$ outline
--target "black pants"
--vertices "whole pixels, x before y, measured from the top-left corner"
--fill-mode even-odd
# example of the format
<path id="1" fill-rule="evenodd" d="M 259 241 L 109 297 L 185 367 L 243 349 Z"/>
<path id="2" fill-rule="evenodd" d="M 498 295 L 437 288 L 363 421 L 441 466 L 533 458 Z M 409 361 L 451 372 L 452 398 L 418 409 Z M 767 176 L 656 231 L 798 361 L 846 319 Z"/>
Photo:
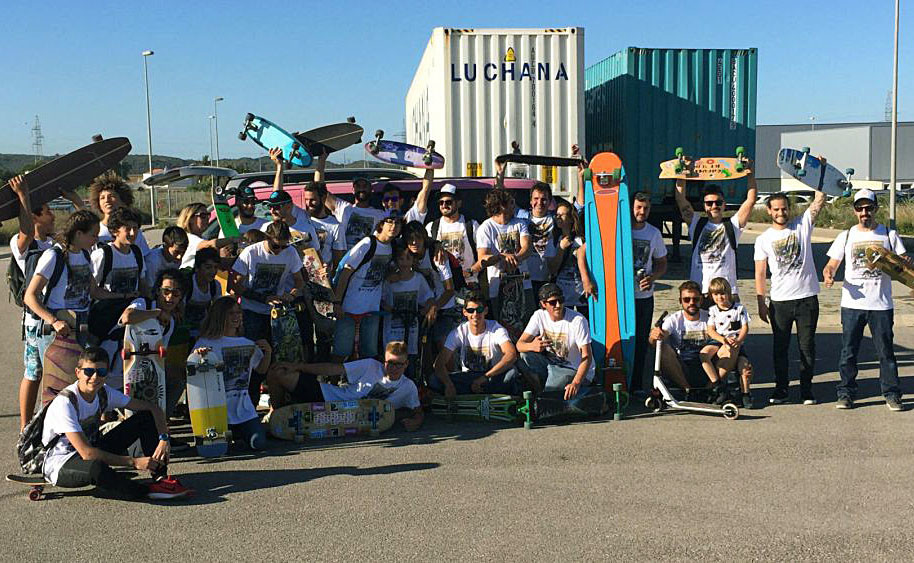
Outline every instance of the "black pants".
<path id="1" fill-rule="evenodd" d="M 647 298 L 635 299 L 635 306 L 636 324 L 634 357 L 630 392 L 634 392 L 643 389 L 643 380 L 645 360 L 649 341 L 649 336 L 653 320 L 654 300 L 653 296 Z"/>
<path id="2" fill-rule="evenodd" d="M 60 469 L 58 474 L 57 487 L 72 488 L 94 485 L 104 491 L 125 499 L 136 499 L 145 497 L 148 492 L 148 487 L 124 476 L 99 460 L 83 460 L 78 454 L 71 457 Z M 158 434 L 153 416 L 146 410 L 134 414 L 109 432 L 99 438 L 95 446 L 107 452 L 119 455 L 125 455 L 132 444 L 139 438 L 144 456 L 151 456 L 159 444 Z M 167 468 L 163 465 L 153 477 L 163 476 L 167 474 Z"/>
<path id="3" fill-rule="evenodd" d="M 788 389 L 790 379 L 789 372 L 789 348 L 793 324 L 796 323 L 797 337 L 801 368 L 800 375 L 801 393 L 809 393 L 811 389 L 816 356 L 815 337 L 819 312 L 819 303 L 816 295 L 800 299 L 770 302 L 769 310 L 773 339 L 773 358 L 777 389 Z"/>

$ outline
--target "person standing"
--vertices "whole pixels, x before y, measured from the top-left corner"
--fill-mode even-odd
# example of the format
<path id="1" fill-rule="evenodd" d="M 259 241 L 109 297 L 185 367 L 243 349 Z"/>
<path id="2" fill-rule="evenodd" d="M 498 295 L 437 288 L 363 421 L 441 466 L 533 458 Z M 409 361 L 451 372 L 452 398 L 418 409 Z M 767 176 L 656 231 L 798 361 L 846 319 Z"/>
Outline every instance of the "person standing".
<path id="1" fill-rule="evenodd" d="M 654 282 L 666 273 L 667 265 L 667 252 L 660 229 L 647 223 L 650 214 L 651 206 L 650 198 L 644 192 L 636 192 L 632 199 L 632 237 L 635 280 L 635 316 L 636 320 L 635 351 L 630 393 L 637 393 L 643 391 L 643 373 L 654 308 Z"/>

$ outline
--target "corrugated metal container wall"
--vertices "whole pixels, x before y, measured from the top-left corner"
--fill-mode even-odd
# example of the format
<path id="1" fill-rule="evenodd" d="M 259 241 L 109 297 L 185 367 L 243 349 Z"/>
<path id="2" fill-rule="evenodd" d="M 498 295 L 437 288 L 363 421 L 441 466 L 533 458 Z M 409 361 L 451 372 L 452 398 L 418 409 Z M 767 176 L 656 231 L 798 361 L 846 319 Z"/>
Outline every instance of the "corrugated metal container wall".
<path id="1" fill-rule="evenodd" d="M 754 159 L 756 121 L 757 49 L 656 49 L 629 47 L 588 68 L 586 72 L 585 103 L 588 156 L 601 151 L 615 151 L 623 160 L 631 189 L 652 192 L 652 202 L 657 203 L 673 193 L 674 185 L 672 181 L 658 179 L 660 162 L 674 158 L 675 148 L 682 146 L 687 154 L 695 156 L 731 156 L 737 146 L 743 146 Z M 725 194 L 732 203 L 745 198 L 746 180 L 724 182 Z M 776 155 L 759 155 L 759 158 L 773 159 Z"/>
<path id="2" fill-rule="evenodd" d="M 444 176 L 494 175 L 494 156 L 509 152 L 512 141 L 517 141 L 523 153 L 569 157 L 573 143 L 584 149 L 584 128 L 583 115 L 584 37 L 582 28 L 530 29 L 483 29 L 475 30 L 435 28 L 406 97 L 406 141 L 423 147 L 431 138 L 446 160 Z M 577 176 L 574 170 L 560 169 L 555 177 L 549 178 L 550 171 L 531 166 L 530 176 L 549 181 L 557 193 L 567 194 L 576 188 Z"/>

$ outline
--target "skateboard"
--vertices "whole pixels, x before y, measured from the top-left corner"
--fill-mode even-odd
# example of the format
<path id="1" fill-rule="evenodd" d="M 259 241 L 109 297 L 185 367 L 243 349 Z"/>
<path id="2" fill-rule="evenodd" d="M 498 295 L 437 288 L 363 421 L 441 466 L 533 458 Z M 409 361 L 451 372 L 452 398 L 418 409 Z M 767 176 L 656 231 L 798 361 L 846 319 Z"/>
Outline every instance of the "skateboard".
<path id="1" fill-rule="evenodd" d="M 854 168 L 849 168 L 843 173 L 831 164 L 823 163 L 820 159 L 811 155 L 809 147 L 803 147 L 802 150 L 783 148 L 778 151 L 777 162 L 779 168 L 805 185 L 829 195 L 841 197 L 849 194 L 852 187 L 851 177 L 854 173 Z"/>
<path id="2" fill-rule="evenodd" d="M 532 402 L 533 410 L 532 417 L 537 422 L 562 422 L 572 420 L 578 420 L 603 416 L 609 411 L 611 403 L 607 392 L 593 387 L 593 391 L 582 397 L 571 400 L 564 400 L 564 391 L 542 393 Z"/>
<path id="3" fill-rule="evenodd" d="M 42 363 L 43 371 L 41 387 L 43 404 L 47 403 L 54 399 L 59 392 L 72 383 L 76 382 L 76 368 L 88 335 L 87 323 L 88 317 L 88 312 L 76 312 L 68 310 L 57 311 L 57 318 L 66 321 L 71 330 L 71 334 L 66 337 L 56 335 L 44 354 Z M 52 330 L 50 325 L 45 324 L 43 332 L 48 335 Z"/>
<path id="4" fill-rule="evenodd" d="M 517 409 L 525 402 L 519 398 L 505 394 L 466 394 L 457 396 L 451 401 L 443 397 L 436 397 L 431 400 L 431 413 L 441 416 L 446 416 L 453 419 L 515 422 L 524 416 Z"/>
<path id="5" fill-rule="evenodd" d="M 235 221 L 235 217 L 226 199 L 226 195 L 221 187 L 213 186 L 211 190 L 211 195 L 216 218 L 224 237 L 228 238 L 240 236 L 240 232 Z"/>
<path id="6" fill-rule="evenodd" d="M 635 341 L 636 323 L 635 318 L 634 255 L 631 231 L 631 204 L 625 169 L 620 163 L 622 173 L 618 193 L 618 203 L 616 245 L 616 281 L 615 285 L 623 363 L 625 374 L 624 391 L 630 389 L 635 355 Z M 604 389 L 608 392 L 612 391 L 615 382 L 605 382 Z"/>
<path id="7" fill-rule="evenodd" d="M 264 420 L 271 435 L 278 439 L 302 442 L 307 439 L 335 438 L 362 435 L 376 436 L 392 427 L 395 422 L 395 411 L 389 401 L 376 399 L 363 399 L 361 400 L 306 403 L 288 405 L 274 410 Z"/>
<path id="8" fill-rule="evenodd" d="M 25 176 L 28 185 L 30 202 L 33 210 L 38 210 L 40 206 L 60 196 L 62 191 L 69 191 L 81 185 L 89 183 L 92 179 L 115 167 L 132 149 L 130 142 L 125 136 L 104 140 L 100 140 L 59 157 L 36 168 Z M 20 208 L 18 197 L 6 183 L 0 190 L 0 222 L 18 217 Z"/>
<path id="9" fill-rule="evenodd" d="M 530 278 L 528 272 L 517 272 L 513 273 L 501 273 L 498 294 L 500 306 L 496 320 L 506 329 L 514 341 L 518 339 L 526 327 L 527 296 L 524 286 L 524 281 Z"/>
<path id="10" fill-rule="evenodd" d="M 439 169 L 443 168 L 445 161 L 443 156 L 434 151 L 435 141 L 429 141 L 428 146 L 424 148 L 409 144 L 381 139 L 385 133 L 381 130 L 377 130 L 375 134 L 375 140 L 365 144 L 366 151 L 380 161 L 408 167 Z"/>
<path id="11" fill-rule="evenodd" d="M 128 397 L 146 401 L 165 409 L 165 360 L 166 352 L 163 342 L 162 328 L 157 319 L 149 319 L 140 323 L 126 325 L 122 352 L 124 380 L 124 393 Z"/>
<path id="12" fill-rule="evenodd" d="M 194 353 L 187 358 L 187 399 L 192 429 L 195 438 L 197 453 L 202 457 L 217 457 L 227 453 L 230 436 L 227 419 L 227 406 L 222 368 L 222 364 L 214 364 Z"/>
<path id="13" fill-rule="evenodd" d="M 655 412 L 661 412 L 667 410 L 677 410 L 707 414 L 721 415 L 728 420 L 736 420 L 739 415 L 739 409 L 734 403 L 728 402 L 720 406 L 711 404 L 676 400 L 672 395 L 661 376 L 661 358 L 662 340 L 657 340 L 655 348 L 655 357 L 653 381 L 653 388 L 645 401 L 645 406 Z M 668 312 L 664 312 L 655 324 L 656 327 L 661 327 Z"/>
<path id="14" fill-rule="evenodd" d="M 305 309 L 301 302 L 294 302 L 290 304 L 282 304 L 272 306 L 270 315 L 271 323 L 273 362 L 292 362 L 299 363 L 304 361 L 304 352 L 301 335 L 296 313 L 301 313 Z"/>
<path id="15" fill-rule="evenodd" d="M 547 166 L 570 167 L 576 167 L 583 162 L 581 156 L 571 157 L 559 157 L 539 155 L 521 154 L 519 148 L 518 144 L 515 140 L 512 144 L 512 152 L 507 154 L 503 154 L 496 157 L 496 162 L 501 163 L 512 163 Z"/>
<path id="16" fill-rule="evenodd" d="M 53 497 L 44 493 L 46 487 L 51 488 L 56 486 L 46 482 L 42 475 L 33 475 L 9 474 L 5 477 L 7 481 L 21 484 L 29 487 L 28 497 L 30 501 L 36 501 L 53 498 L 61 496 L 58 492 Z"/>
<path id="17" fill-rule="evenodd" d="M 334 319 L 333 309 L 334 295 L 328 274 L 324 269 L 324 264 L 317 250 L 311 247 L 302 248 L 303 262 L 303 267 L 307 274 L 307 283 L 316 312 L 321 316 L 330 319 Z"/>
<path id="18" fill-rule="evenodd" d="M 354 117 L 349 117 L 346 122 L 321 127 L 304 132 L 296 132 L 292 135 L 313 155 L 328 154 L 344 149 L 361 142 L 361 138 L 364 131 L 362 127 L 356 124 Z"/>
<path id="19" fill-rule="evenodd" d="M 686 155 L 681 147 L 676 147 L 675 152 L 676 159 L 665 161 L 660 164 L 660 179 L 681 179 L 693 181 L 719 181 L 736 179 L 747 176 L 753 171 L 747 166 L 748 160 L 745 155 L 745 148 L 737 147 L 735 151 L 736 157 L 703 157 L 695 158 Z"/>
<path id="20" fill-rule="evenodd" d="M 870 268 L 877 268 L 886 274 L 892 279 L 914 289 L 914 268 L 903 258 L 894 252 L 879 245 L 873 245 L 865 248 L 865 256 Z"/>
<path id="21" fill-rule="evenodd" d="M 207 176 L 230 179 L 238 174 L 235 170 L 227 168 L 221 167 L 197 165 L 185 166 L 168 170 L 158 174 L 153 175 L 142 181 L 146 186 L 158 186 L 167 185 L 173 182 L 193 177 L 203 177 Z"/>
<path id="22" fill-rule="evenodd" d="M 248 113 L 245 117 L 242 130 L 238 135 L 239 139 L 243 141 L 249 138 L 258 145 L 267 150 L 281 147 L 284 160 L 293 165 L 304 168 L 312 164 L 312 156 L 295 137 L 274 123 L 264 118 Z"/>

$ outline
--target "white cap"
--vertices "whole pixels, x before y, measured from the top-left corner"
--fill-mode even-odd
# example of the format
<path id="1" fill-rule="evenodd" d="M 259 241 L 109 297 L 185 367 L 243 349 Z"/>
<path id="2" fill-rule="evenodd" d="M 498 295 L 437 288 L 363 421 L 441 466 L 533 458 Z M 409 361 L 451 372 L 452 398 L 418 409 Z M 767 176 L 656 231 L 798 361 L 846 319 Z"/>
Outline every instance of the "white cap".
<path id="1" fill-rule="evenodd" d="M 877 203 L 876 195 L 872 190 L 864 188 L 860 190 L 855 194 L 854 199 L 854 204 L 860 200 L 864 199 L 872 201 Z"/>
<path id="2" fill-rule="evenodd" d="M 255 181 L 248 185 L 250 186 L 248 187 L 255 188 L 269 187 L 273 184 L 268 184 L 267 182 L 261 181 Z"/>
<path id="3" fill-rule="evenodd" d="M 441 187 L 440 193 L 445 193 L 453 195 L 456 194 L 457 189 L 455 185 L 448 183 Z"/>

